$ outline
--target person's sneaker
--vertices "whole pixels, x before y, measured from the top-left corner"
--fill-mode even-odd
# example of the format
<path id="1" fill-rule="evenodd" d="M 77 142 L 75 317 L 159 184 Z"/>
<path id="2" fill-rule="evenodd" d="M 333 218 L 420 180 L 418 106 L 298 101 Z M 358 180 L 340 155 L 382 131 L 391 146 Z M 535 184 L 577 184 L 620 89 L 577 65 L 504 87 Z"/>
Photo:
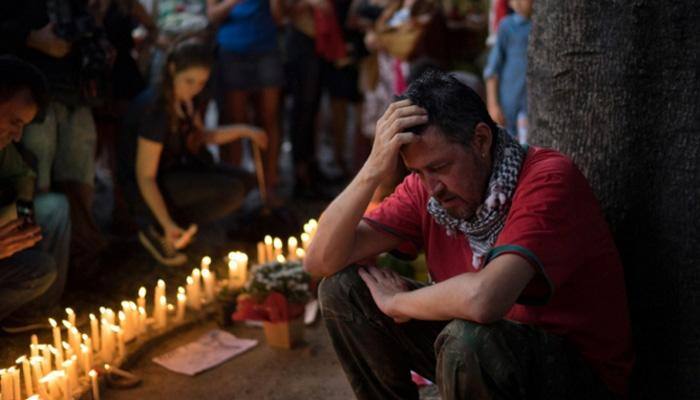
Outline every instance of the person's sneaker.
<path id="1" fill-rule="evenodd" d="M 8 334 L 16 334 L 40 330 L 46 329 L 50 329 L 51 327 L 46 316 L 34 315 L 36 316 L 24 316 L 20 317 L 11 315 L 0 321 L 0 329 Z"/>
<path id="2" fill-rule="evenodd" d="M 152 256 L 162 265 L 174 267 L 184 265 L 187 261 L 187 256 L 183 253 L 177 252 L 171 244 L 161 235 L 157 232 L 153 226 L 149 226 L 147 229 L 139 231 L 139 239 L 141 243 Z"/>

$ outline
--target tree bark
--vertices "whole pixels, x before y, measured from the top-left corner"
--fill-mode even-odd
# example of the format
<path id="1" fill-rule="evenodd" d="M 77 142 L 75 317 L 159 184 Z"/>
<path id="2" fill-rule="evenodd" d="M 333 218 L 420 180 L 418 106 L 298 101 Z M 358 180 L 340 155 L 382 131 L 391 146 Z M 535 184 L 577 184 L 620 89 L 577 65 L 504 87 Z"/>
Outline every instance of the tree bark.
<path id="1" fill-rule="evenodd" d="M 531 136 L 532 144 L 555 148 L 572 157 L 588 178 L 601 203 L 615 236 L 625 267 L 637 358 L 632 385 L 633 399 L 697 398 L 700 393 L 700 215 L 700 28 L 700 7 L 692 0 L 665 2 L 649 0 L 626 1 L 537 0 L 534 5 L 533 25 L 529 45 L 528 81 Z"/>

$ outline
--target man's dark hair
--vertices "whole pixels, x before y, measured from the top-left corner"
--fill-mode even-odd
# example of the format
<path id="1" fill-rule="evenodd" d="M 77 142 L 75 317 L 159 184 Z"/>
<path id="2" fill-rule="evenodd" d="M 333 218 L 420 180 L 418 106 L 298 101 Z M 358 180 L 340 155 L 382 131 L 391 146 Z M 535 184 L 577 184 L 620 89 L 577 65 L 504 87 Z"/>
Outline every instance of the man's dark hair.
<path id="1" fill-rule="evenodd" d="M 49 98 L 47 81 L 43 74 L 33 65 L 16 57 L 4 55 L 0 57 L 0 102 L 9 100 L 20 91 L 24 89 L 28 89 L 38 109 L 38 114 L 42 114 L 48 104 Z"/>
<path id="2" fill-rule="evenodd" d="M 409 99 L 414 104 L 419 106 L 427 111 L 429 119 L 427 123 L 410 129 L 415 134 L 421 135 L 428 126 L 435 126 L 451 141 L 465 145 L 469 144 L 473 136 L 476 125 L 480 122 L 487 124 L 496 138 L 497 126 L 491 118 L 480 96 L 473 90 L 449 74 L 434 70 L 428 70 L 408 86 L 407 91 L 398 99 Z"/>

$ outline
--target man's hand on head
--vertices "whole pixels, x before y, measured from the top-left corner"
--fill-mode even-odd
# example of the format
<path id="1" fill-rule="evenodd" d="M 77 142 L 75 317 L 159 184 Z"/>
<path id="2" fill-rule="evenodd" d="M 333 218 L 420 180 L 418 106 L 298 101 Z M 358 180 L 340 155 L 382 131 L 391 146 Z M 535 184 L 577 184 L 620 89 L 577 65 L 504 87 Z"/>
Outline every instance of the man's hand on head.
<path id="1" fill-rule="evenodd" d="M 369 289 L 372 296 L 379 309 L 388 316 L 394 319 L 395 322 L 400 323 L 406 322 L 411 319 L 397 314 L 394 310 L 393 304 L 396 295 L 408 291 L 408 287 L 406 281 L 394 271 L 389 269 L 381 269 L 374 266 L 367 266 L 369 267 L 359 268 L 358 273 Z"/>
<path id="2" fill-rule="evenodd" d="M 4 259 L 10 257 L 20 251 L 24 250 L 33 246 L 42 239 L 40 227 L 36 225 L 25 225 L 25 221 L 21 219 L 16 219 L 9 222 L 4 225 L 0 226 L 0 259 Z"/>
<path id="3" fill-rule="evenodd" d="M 428 116 L 425 110 L 413 104 L 408 100 L 401 100 L 390 105 L 376 124 L 375 136 L 371 152 L 365 165 L 366 172 L 375 178 L 380 178 L 394 173 L 398 159 L 399 151 L 402 145 L 410 143 L 416 140 L 417 136 L 407 130 L 412 127 L 428 122 Z"/>

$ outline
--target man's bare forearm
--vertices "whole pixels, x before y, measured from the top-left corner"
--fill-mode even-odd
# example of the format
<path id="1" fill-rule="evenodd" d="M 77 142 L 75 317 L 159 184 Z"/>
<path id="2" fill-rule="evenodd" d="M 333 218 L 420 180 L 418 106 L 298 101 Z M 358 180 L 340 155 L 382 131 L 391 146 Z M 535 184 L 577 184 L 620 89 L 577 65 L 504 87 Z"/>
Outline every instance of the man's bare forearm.
<path id="1" fill-rule="evenodd" d="M 325 276 L 331 275 L 345 267 L 350 262 L 351 254 L 355 244 L 356 230 L 379 182 L 379 177 L 368 170 L 366 164 L 344 191 L 329 205 L 320 218 L 316 234 L 310 247 L 304 264 L 306 269 L 313 274 Z"/>

